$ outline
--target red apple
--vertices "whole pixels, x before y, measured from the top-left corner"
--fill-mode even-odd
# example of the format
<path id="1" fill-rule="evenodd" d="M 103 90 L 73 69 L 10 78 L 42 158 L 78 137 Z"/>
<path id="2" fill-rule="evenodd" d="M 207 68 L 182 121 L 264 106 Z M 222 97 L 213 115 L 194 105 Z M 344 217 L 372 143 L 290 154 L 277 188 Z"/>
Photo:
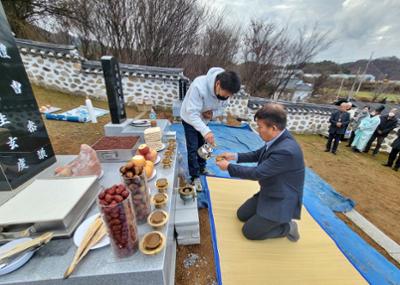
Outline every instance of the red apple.
<path id="1" fill-rule="evenodd" d="M 155 162 L 157 158 L 158 155 L 156 150 L 150 149 L 150 151 L 147 155 L 146 153 L 145 159 L 150 161 Z"/>
<path id="2" fill-rule="evenodd" d="M 146 144 L 141 144 L 140 146 L 139 144 L 138 151 L 139 153 L 144 156 L 148 153 L 149 153 L 150 149 L 149 148 Z"/>

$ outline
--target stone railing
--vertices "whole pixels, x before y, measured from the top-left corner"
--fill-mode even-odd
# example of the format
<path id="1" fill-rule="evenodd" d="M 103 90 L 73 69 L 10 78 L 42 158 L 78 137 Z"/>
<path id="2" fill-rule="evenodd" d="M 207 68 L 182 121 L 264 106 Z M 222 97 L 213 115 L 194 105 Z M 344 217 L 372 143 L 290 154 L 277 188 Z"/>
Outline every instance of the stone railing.
<path id="1" fill-rule="evenodd" d="M 102 69 L 100 61 L 89 61 L 82 57 L 74 46 L 43 43 L 26 40 L 17 39 L 17 43 L 28 75 L 32 83 L 45 87 L 76 95 L 88 96 L 99 99 L 106 100 L 106 91 Z M 179 99 L 179 80 L 188 80 L 183 74 L 183 69 L 179 68 L 167 68 L 124 64 L 120 64 L 125 101 L 129 104 L 140 104 L 144 101 L 151 100 L 156 106 L 171 107 L 173 101 Z"/>
<path id="2" fill-rule="evenodd" d="M 336 106 L 328 105 L 322 105 L 306 103 L 278 102 L 284 105 L 287 112 L 288 121 L 287 122 L 287 129 L 293 133 L 304 134 L 312 134 L 327 135 L 329 127 L 329 119 L 332 112 L 338 109 Z M 256 126 L 253 120 L 254 116 L 258 109 L 262 107 L 265 103 L 272 102 L 264 99 L 258 99 L 250 98 L 248 106 L 249 111 L 248 114 L 248 118 L 253 128 L 257 127 Z M 390 144 L 396 139 L 397 135 L 396 135 L 398 128 L 397 128 L 391 132 L 385 140 L 381 148 L 382 151 L 390 152 L 391 149 Z"/>

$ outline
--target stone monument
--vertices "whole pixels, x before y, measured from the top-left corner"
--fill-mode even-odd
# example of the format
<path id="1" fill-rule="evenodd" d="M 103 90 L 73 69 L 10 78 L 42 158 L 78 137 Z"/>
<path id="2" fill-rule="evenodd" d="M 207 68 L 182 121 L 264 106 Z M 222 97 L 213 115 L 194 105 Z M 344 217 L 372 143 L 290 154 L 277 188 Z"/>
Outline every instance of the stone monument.
<path id="1" fill-rule="evenodd" d="M 55 162 L 56 158 L 36 101 L 20 55 L 16 43 L 9 26 L 2 6 L 0 5 L 0 106 L 0 191 L 13 190 Z"/>

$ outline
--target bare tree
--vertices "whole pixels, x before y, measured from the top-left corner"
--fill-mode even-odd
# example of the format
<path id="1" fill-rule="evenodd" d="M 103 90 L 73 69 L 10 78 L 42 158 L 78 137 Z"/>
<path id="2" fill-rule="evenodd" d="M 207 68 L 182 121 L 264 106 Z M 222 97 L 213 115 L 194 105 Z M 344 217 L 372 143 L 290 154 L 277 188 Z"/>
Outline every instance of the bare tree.
<path id="1" fill-rule="evenodd" d="M 255 20 L 251 20 L 249 28 L 243 39 L 243 54 L 244 62 L 241 69 L 242 78 L 245 83 L 248 90 L 252 95 L 257 95 L 260 89 L 274 78 L 276 69 L 280 64 L 284 55 L 286 42 L 285 36 L 286 30 L 283 28 L 279 29 L 273 23 L 267 23 Z"/>
<path id="2" fill-rule="evenodd" d="M 281 73 L 285 76 L 280 76 L 279 80 L 277 80 L 275 85 L 274 100 L 278 100 L 280 96 L 284 91 L 291 78 L 296 74 L 297 70 L 301 69 L 317 55 L 321 51 L 329 47 L 333 43 L 328 38 L 329 32 L 320 32 L 317 22 L 310 30 L 309 27 L 305 26 L 299 29 L 297 38 L 290 40 L 286 40 L 287 44 L 285 48 L 286 52 L 284 52 L 285 56 L 281 66 Z"/>
<path id="3" fill-rule="evenodd" d="M 190 54 L 198 43 L 198 32 L 201 26 L 204 14 L 204 10 L 200 5 L 198 0 L 166 0 L 162 1 L 156 0 L 138 0 L 134 14 L 136 43 L 140 57 L 138 62 L 149 65 L 175 66 L 182 60 L 181 55 Z"/>
<path id="4" fill-rule="evenodd" d="M 316 24 L 310 31 L 307 27 L 299 29 L 297 38 L 292 39 L 288 27 L 279 28 L 272 23 L 268 23 L 255 20 L 252 20 L 247 34 L 244 38 L 244 48 L 243 50 L 244 62 L 242 70 L 242 75 L 248 89 L 251 94 L 257 94 L 264 88 L 269 87 L 268 94 L 273 95 L 273 99 L 277 100 L 284 91 L 291 78 L 294 76 L 297 70 L 303 68 L 305 64 L 315 57 L 318 52 L 327 47 L 330 43 L 327 39 L 328 33 L 320 33 Z"/>
<path id="5" fill-rule="evenodd" d="M 206 13 L 205 20 L 205 25 L 199 35 L 199 43 L 194 51 L 194 54 L 186 55 L 183 62 L 180 66 L 185 68 L 185 74 L 191 78 L 204 74 L 213 66 L 217 66 L 227 68 L 234 68 L 236 57 L 238 53 L 240 41 L 240 27 L 233 25 L 229 25 L 225 23 L 224 13 L 220 10 L 212 13 Z"/>

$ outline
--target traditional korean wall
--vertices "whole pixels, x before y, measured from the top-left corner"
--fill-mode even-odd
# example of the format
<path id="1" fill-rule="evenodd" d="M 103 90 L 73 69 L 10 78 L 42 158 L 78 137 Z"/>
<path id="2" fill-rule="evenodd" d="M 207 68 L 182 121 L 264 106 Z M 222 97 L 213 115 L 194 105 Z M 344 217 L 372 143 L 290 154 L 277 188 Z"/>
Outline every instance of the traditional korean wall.
<path id="1" fill-rule="evenodd" d="M 76 95 L 89 96 L 94 98 L 106 100 L 106 91 L 102 69 L 99 61 L 88 61 L 79 55 L 79 52 L 72 46 L 64 46 L 33 42 L 22 40 L 17 40 L 20 52 L 29 77 L 32 83 L 45 87 Z M 165 107 L 171 107 L 173 101 L 179 99 L 179 79 L 186 79 L 183 75 L 183 70 L 176 68 L 162 68 L 120 64 L 125 101 L 129 104 L 142 104 L 144 100 L 151 100 L 155 105 Z"/>
<path id="2" fill-rule="evenodd" d="M 246 91 L 242 88 L 241 90 L 229 99 L 228 106 L 226 109 L 226 112 L 231 114 L 234 116 L 242 118 L 247 118 L 249 110 L 248 108 L 249 94 L 245 92 Z"/>

